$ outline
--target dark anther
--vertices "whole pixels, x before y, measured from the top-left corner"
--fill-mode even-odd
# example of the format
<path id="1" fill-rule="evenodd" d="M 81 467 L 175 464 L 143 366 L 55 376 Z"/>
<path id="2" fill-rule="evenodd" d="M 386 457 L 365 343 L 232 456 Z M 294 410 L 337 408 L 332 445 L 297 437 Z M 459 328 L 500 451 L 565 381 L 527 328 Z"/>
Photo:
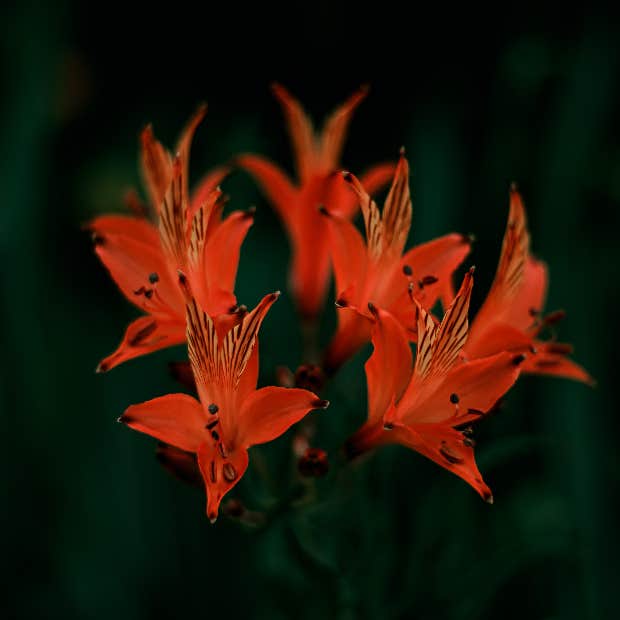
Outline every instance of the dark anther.
<path id="1" fill-rule="evenodd" d="M 529 350 L 532 354 L 536 355 L 538 351 L 536 347 L 533 344 L 529 346 Z"/>
<path id="2" fill-rule="evenodd" d="M 237 473 L 235 467 L 230 463 L 225 463 L 223 467 L 223 473 L 224 477 L 227 482 L 233 482 L 237 477 Z"/>
<path id="3" fill-rule="evenodd" d="M 471 426 L 467 426 L 461 430 L 462 434 L 467 437 L 470 437 L 470 439 L 473 435 L 473 429 Z"/>
<path id="4" fill-rule="evenodd" d="M 353 182 L 353 176 L 350 172 L 346 171 L 342 171 L 343 178 L 345 181 L 350 183 Z"/>
<path id="5" fill-rule="evenodd" d="M 565 311 L 561 310 L 557 310 L 548 314 L 544 318 L 544 323 L 547 325 L 554 325 L 564 319 L 566 315 Z"/>
<path id="6" fill-rule="evenodd" d="M 152 272 L 149 276 L 149 282 L 152 284 L 154 284 L 158 282 L 159 281 L 159 277 L 157 273 L 156 272 Z"/>
<path id="7" fill-rule="evenodd" d="M 345 298 L 337 298 L 335 302 L 336 307 L 342 308 L 347 307 L 348 303 Z"/>
<path id="8" fill-rule="evenodd" d="M 141 286 L 141 287 L 133 291 L 134 295 L 139 296 L 145 294 L 145 293 L 147 289 L 143 286 Z"/>
<path id="9" fill-rule="evenodd" d="M 210 414 L 215 415 L 219 410 L 219 408 L 215 403 L 211 403 L 208 407 L 208 410 Z"/>
<path id="10" fill-rule="evenodd" d="M 231 314 L 238 312 L 239 308 L 240 307 L 236 304 L 235 304 L 228 309 L 228 313 Z"/>
<path id="11" fill-rule="evenodd" d="M 205 427 L 207 430 L 211 430 L 218 424 L 219 420 L 215 419 L 205 425 Z"/>
<path id="12" fill-rule="evenodd" d="M 407 276 L 412 276 L 413 272 L 413 271 L 410 265 L 404 265 L 402 269 L 404 274 Z"/>
<path id="13" fill-rule="evenodd" d="M 463 441 L 463 445 L 470 448 L 474 448 L 475 446 L 475 442 L 472 438 L 468 437 L 464 437 Z"/>
<path id="14" fill-rule="evenodd" d="M 450 402 L 453 404 L 458 404 L 459 402 L 459 398 L 457 394 L 456 393 L 452 393 L 451 395 L 450 393 Z"/>
<path id="15" fill-rule="evenodd" d="M 178 270 L 178 277 L 179 283 L 181 286 L 185 286 L 187 281 L 187 277 L 186 276 L 182 271 Z"/>
<path id="16" fill-rule="evenodd" d="M 462 463 L 463 459 L 449 450 L 449 449 L 446 445 L 442 445 L 439 449 L 439 453 L 443 456 L 443 458 L 451 464 L 455 464 Z"/>
<path id="17" fill-rule="evenodd" d="M 526 359 L 526 355 L 522 354 L 518 354 L 512 358 L 512 363 L 514 366 L 518 366 L 523 363 Z"/>
<path id="18" fill-rule="evenodd" d="M 140 344 L 147 338 L 155 331 L 157 327 L 157 322 L 153 321 L 140 330 L 129 340 L 128 344 L 131 346 L 136 346 Z"/>
<path id="19" fill-rule="evenodd" d="M 372 315 L 376 316 L 378 315 L 378 311 L 376 307 L 372 302 L 368 302 L 368 308 Z"/>
<path id="20" fill-rule="evenodd" d="M 528 312 L 529 312 L 530 316 L 535 317 L 539 316 L 540 315 L 540 311 L 535 308 L 531 307 Z"/>
<path id="21" fill-rule="evenodd" d="M 546 345 L 546 351 L 550 353 L 561 355 L 569 355 L 573 352 L 573 348 L 570 344 L 560 343 L 550 343 Z"/>
<path id="22" fill-rule="evenodd" d="M 434 276 L 428 275 L 422 278 L 418 283 L 420 288 L 436 283 L 438 280 L 438 278 Z"/>
<path id="23" fill-rule="evenodd" d="M 319 205 L 318 210 L 320 214 L 325 216 L 329 216 L 330 214 L 326 207 L 323 205 Z"/>
<path id="24" fill-rule="evenodd" d="M 219 441 L 219 435 L 216 430 L 212 430 L 211 433 L 212 438 L 216 441 Z"/>
<path id="25" fill-rule="evenodd" d="M 151 299 L 153 295 L 153 290 L 151 289 L 146 289 L 144 292 L 144 294 L 147 299 Z"/>
<path id="26" fill-rule="evenodd" d="M 321 477 L 327 474 L 329 467 L 328 457 L 326 452 L 319 448 L 307 448 L 305 452 L 298 461 L 298 470 L 303 477 Z"/>
<path id="27" fill-rule="evenodd" d="M 228 458 L 228 453 L 223 443 L 219 443 L 218 446 L 218 447 L 221 457 L 225 459 Z"/>
<path id="28" fill-rule="evenodd" d="M 393 430 L 394 426 L 393 422 L 385 421 L 383 425 L 384 430 Z"/>
<path id="29" fill-rule="evenodd" d="M 212 482 L 215 483 L 217 480 L 217 476 L 216 465 L 215 461 L 211 461 L 210 466 L 210 477 Z"/>

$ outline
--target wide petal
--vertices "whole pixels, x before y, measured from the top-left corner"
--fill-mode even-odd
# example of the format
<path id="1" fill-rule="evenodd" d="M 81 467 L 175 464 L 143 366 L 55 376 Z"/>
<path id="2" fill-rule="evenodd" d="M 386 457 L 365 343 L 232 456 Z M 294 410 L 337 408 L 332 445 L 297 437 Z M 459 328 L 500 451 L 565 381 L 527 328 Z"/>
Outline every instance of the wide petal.
<path id="1" fill-rule="evenodd" d="M 326 408 L 329 403 L 320 399 L 310 391 L 296 388 L 287 388 L 270 386 L 254 391 L 243 403 L 238 422 L 238 434 L 237 439 L 240 446 L 247 447 L 268 442 L 278 437 L 313 409 Z"/>
<path id="2" fill-rule="evenodd" d="M 389 433 L 391 442 L 399 443 L 420 453 L 461 478 L 476 490 L 481 497 L 488 503 L 493 503 L 493 497 L 490 489 L 483 480 L 475 461 L 473 449 L 470 442 L 464 437 L 462 433 L 448 426 L 438 424 L 416 425 L 411 427 L 398 424 Z"/>
<path id="3" fill-rule="evenodd" d="M 379 421 L 387 411 L 391 403 L 399 400 L 411 379 L 412 371 L 412 353 L 407 336 L 401 325 L 390 313 L 380 309 L 374 309 L 375 322 L 372 329 L 372 342 L 374 350 L 365 365 L 368 394 L 368 420 L 370 424 Z"/>
<path id="4" fill-rule="evenodd" d="M 206 418 L 204 411 L 200 403 L 192 397 L 184 394 L 170 394 L 135 405 L 130 406 L 118 420 L 134 429 L 188 452 L 196 452 L 201 442 L 208 436 L 208 432 L 205 428 Z"/>
<path id="5" fill-rule="evenodd" d="M 157 231 L 147 220 L 126 216 L 102 216 L 89 223 L 88 227 L 93 233 L 96 253 L 121 291 L 130 302 L 147 312 L 166 315 L 183 314 L 183 299 L 176 283 L 173 279 L 160 244 Z"/>
<path id="6" fill-rule="evenodd" d="M 469 253 L 471 248 L 471 241 L 467 236 L 452 233 L 416 246 L 405 253 L 401 260 L 401 268 L 394 277 L 401 278 L 404 270 L 411 274 L 409 277 L 414 286 L 414 295 L 424 308 L 430 309 L 439 298 L 446 309 L 454 298 L 453 279 L 454 272 L 462 263 Z M 398 281 L 391 286 L 397 291 L 395 297 L 400 293 L 401 283 Z"/>
<path id="7" fill-rule="evenodd" d="M 462 363 L 433 383 L 420 389 L 409 391 L 398 405 L 397 419 L 408 425 L 423 423 L 449 423 L 454 426 L 478 419 L 492 408 L 497 401 L 512 387 L 519 375 L 525 356 L 504 352 L 488 358 Z"/>
<path id="8" fill-rule="evenodd" d="M 186 331 L 185 320 L 181 317 L 177 320 L 164 320 L 151 316 L 144 316 L 133 321 L 127 328 L 122 341 L 118 348 L 110 355 L 101 361 L 96 372 L 106 372 L 126 361 L 168 347 L 184 343 L 186 339 Z"/>
<path id="9" fill-rule="evenodd" d="M 209 519 L 213 524 L 217 518 L 221 501 L 225 494 L 237 484 L 247 469 L 249 459 L 247 450 L 239 448 L 233 450 L 219 442 L 208 440 L 200 444 L 197 454 L 199 468 L 205 484 L 207 495 L 207 501 L 206 512 Z"/>
<path id="10" fill-rule="evenodd" d="M 291 221 L 297 208 L 298 199 L 297 197 L 298 191 L 283 171 L 274 164 L 262 157 L 249 154 L 242 154 L 236 158 L 236 164 L 253 176 L 278 214 L 287 226 L 291 226 Z"/>

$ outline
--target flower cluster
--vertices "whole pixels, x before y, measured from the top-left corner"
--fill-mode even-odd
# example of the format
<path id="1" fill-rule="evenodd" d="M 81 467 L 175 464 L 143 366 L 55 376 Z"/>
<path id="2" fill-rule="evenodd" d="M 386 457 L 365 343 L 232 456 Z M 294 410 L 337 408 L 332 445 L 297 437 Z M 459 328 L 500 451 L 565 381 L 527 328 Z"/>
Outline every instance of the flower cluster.
<path id="1" fill-rule="evenodd" d="M 207 108 L 200 108 L 184 129 L 173 153 L 166 150 L 148 127 L 141 134 L 141 165 L 147 197 L 146 205 L 133 193 L 127 199 L 132 214 L 99 216 L 88 224 L 98 256 L 126 298 L 144 313 L 129 325 L 118 348 L 98 364 L 103 373 L 128 360 L 169 346 L 187 343 L 189 362 L 175 365 L 175 374 L 197 395 L 171 394 L 129 407 L 118 421 L 160 440 L 160 456 L 182 476 L 205 485 L 209 520 L 216 520 L 223 496 L 241 479 L 249 464 L 248 448 L 274 440 L 311 411 L 329 406 L 315 392 L 361 347 L 371 341 L 374 350 L 365 364 L 368 398 L 368 421 L 344 443 L 348 460 L 383 444 L 397 443 L 417 451 L 462 478 L 490 503 L 493 498 L 475 463 L 472 425 L 485 416 L 523 373 L 556 375 L 591 383 L 590 375 L 568 357 L 572 347 L 556 341 L 554 327 L 563 313 L 543 314 L 547 283 L 546 265 L 532 256 L 524 208 L 516 188 L 511 188 L 508 222 L 494 282 L 475 318 L 470 323 L 469 308 L 475 269 L 469 269 L 455 295 L 452 278 L 469 253 L 472 238 L 455 232 L 406 250 L 412 217 L 408 162 L 402 149 L 398 162 L 377 165 L 358 178 L 338 165 L 351 115 L 367 93 L 362 88 L 328 117 L 321 132 L 316 132 L 301 105 L 280 85 L 273 90 L 283 109 L 292 139 L 299 182 L 293 183 L 276 165 L 257 155 L 241 154 L 228 164 L 209 172 L 191 192 L 188 178 L 190 145 Z M 238 304 L 234 291 L 241 246 L 253 222 L 253 209 L 222 215 L 226 200 L 218 185 L 235 166 L 246 171 L 255 179 L 282 220 L 292 247 L 290 286 L 303 326 L 314 325 L 323 308 L 332 270 L 335 282 L 338 329 L 316 364 L 302 367 L 288 385 L 257 388 L 260 326 L 280 292 L 266 294 L 253 310 Z M 294 449 L 299 457 L 300 475 L 319 476 L 327 471 L 327 454 L 300 439 Z M 383 209 L 379 208 L 372 195 L 390 185 Z M 363 218 L 363 235 L 352 221 L 359 207 Z M 443 317 L 436 316 L 438 305 L 444 309 Z"/>

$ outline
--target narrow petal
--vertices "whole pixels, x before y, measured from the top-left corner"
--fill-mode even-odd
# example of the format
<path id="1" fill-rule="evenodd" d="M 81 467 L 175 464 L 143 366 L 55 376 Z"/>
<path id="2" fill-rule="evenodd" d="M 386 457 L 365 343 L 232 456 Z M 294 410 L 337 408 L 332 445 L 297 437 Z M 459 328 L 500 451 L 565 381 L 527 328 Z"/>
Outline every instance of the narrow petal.
<path id="1" fill-rule="evenodd" d="M 252 175 L 261 187 L 267 198 L 287 226 L 291 227 L 291 221 L 297 208 L 298 199 L 297 195 L 298 191 L 293 185 L 287 176 L 276 165 L 261 157 L 249 154 L 236 157 L 237 165 Z"/>
<path id="2" fill-rule="evenodd" d="M 337 167 L 339 162 L 347 132 L 353 113 L 362 100 L 367 96 L 368 90 L 368 86 L 362 86 L 329 116 L 325 122 L 321 135 L 321 147 L 320 162 L 323 168 L 327 171 L 331 171 Z"/>
<path id="3" fill-rule="evenodd" d="M 141 135 L 141 163 L 143 180 L 148 193 L 150 206 L 154 215 L 158 213 L 171 177 L 171 157 L 161 144 L 155 138 L 153 133 L 152 126 L 148 125 L 143 131 Z"/>
<path id="4" fill-rule="evenodd" d="M 375 323 L 372 329 L 372 342 L 374 350 L 365 365 L 368 390 L 368 422 L 372 424 L 379 421 L 387 411 L 391 403 L 400 399 L 411 378 L 412 372 L 412 354 L 407 335 L 398 321 L 389 313 L 380 309 L 374 309 Z"/>
<path id="5" fill-rule="evenodd" d="M 384 251 L 388 250 L 399 257 L 405 246 L 410 231 L 412 214 L 412 206 L 409 185 L 409 166 L 404 154 L 401 154 L 388 195 L 386 199 L 382 215 L 384 243 Z"/>
<path id="6" fill-rule="evenodd" d="M 191 193 L 190 203 L 187 215 L 189 221 L 194 217 L 197 210 L 205 204 L 212 192 L 216 190 L 221 182 L 227 177 L 231 169 L 227 166 L 221 166 L 212 170 L 203 177 Z"/>
<path id="7" fill-rule="evenodd" d="M 490 504 L 494 501 L 491 491 L 482 478 L 475 461 L 473 448 L 465 444 L 463 434 L 445 425 L 430 425 L 417 425 L 413 427 L 397 425 L 389 433 L 393 442 L 399 443 L 420 453 L 461 478 L 476 490 L 483 499 Z"/>
<path id="8" fill-rule="evenodd" d="M 189 452 L 196 452 L 200 444 L 208 434 L 205 428 L 206 419 L 202 406 L 196 399 L 184 394 L 170 394 L 136 405 L 130 406 L 118 420 L 123 423 L 138 431 L 152 436 L 168 444 Z"/>
<path id="9" fill-rule="evenodd" d="M 218 314 L 235 304 L 234 290 L 240 255 L 241 246 L 249 229 L 254 221 L 251 213 L 237 211 L 233 213 L 221 224 L 205 246 L 203 259 L 204 272 L 210 288 L 214 292 L 218 291 L 224 294 L 224 299 L 212 300 L 211 309 L 211 314 Z"/>
<path id="10" fill-rule="evenodd" d="M 353 286 L 352 296 L 356 300 L 355 290 L 364 290 L 367 267 L 367 250 L 363 238 L 357 229 L 351 222 L 330 213 L 324 213 L 328 228 L 330 252 L 334 271 L 337 295 Z"/>
<path id="11" fill-rule="evenodd" d="M 205 484 L 207 495 L 207 501 L 206 512 L 209 519 L 213 524 L 217 518 L 220 504 L 222 499 L 239 481 L 247 469 L 249 459 L 247 450 L 243 449 L 232 450 L 220 443 L 208 440 L 200 444 L 197 455 L 199 468 Z"/>
<path id="12" fill-rule="evenodd" d="M 295 156 L 299 178 L 303 181 L 311 177 L 317 165 L 317 146 L 312 124 L 298 100 L 293 97 L 281 84 L 272 84 L 272 91 L 282 107 L 285 117 Z"/>
<path id="13" fill-rule="evenodd" d="M 270 386 L 254 391 L 243 403 L 238 423 L 238 444 L 247 447 L 268 442 L 278 437 L 312 410 L 327 407 L 328 402 L 320 400 L 316 395 L 304 389 L 276 387 Z"/>
<path id="14" fill-rule="evenodd" d="M 178 321 L 166 320 L 161 320 L 151 316 L 145 316 L 134 320 L 127 328 L 122 341 L 116 351 L 100 362 L 96 372 L 106 372 L 126 361 L 168 347 L 184 343 L 186 338 L 186 333 L 185 321 L 180 316 Z"/>

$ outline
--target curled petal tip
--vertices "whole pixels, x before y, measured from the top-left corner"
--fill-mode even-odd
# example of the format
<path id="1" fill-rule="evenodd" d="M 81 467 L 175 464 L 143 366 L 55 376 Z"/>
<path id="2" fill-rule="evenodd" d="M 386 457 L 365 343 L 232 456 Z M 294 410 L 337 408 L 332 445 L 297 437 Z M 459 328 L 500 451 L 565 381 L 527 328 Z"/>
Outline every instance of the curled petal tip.
<path id="1" fill-rule="evenodd" d="M 272 295 L 274 299 L 278 299 L 281 295 L 281 291 L 280 290 L 276 290 L 276 291 L 272 293 Z"/>
<path id="2" fill-rule="evenodd" d="M 472 244 L 477 241 L 476 235 L 472 233 L 468 233 L 468 234 L 463 235 L 463 241 L 467 243 Z"/>
<path id="3" fill-rule="evenodd" d="M 363 94 L 368 94 L 370 90 L 370 85 L 369 83 L 365 83 L 361 85 L 360 84 L 359 91 Z"/>
<path id="4" fill-rule="evenodd" d="M 212 513 L 208 515 L 208 518 L 211 524 L 215 524 L 215 523 L 217 520 L 217 514 Z"/>
<path id="5" fill-rule="evenodd" d="M 513 181 L 510 185 L 510 192 L 513 193 L 517 193 L 518 191 L 518 185 L 517 183 Z"/>
<path id="6" fill-rule="evenodd" d="M 311 404 L 317 409 L 327 409 L 330 404 L 330 400 L 318 399 Z"/>
<path id="7" fill-rule="evenodd" d="M 469 275 L 473 275 L 476 269 L 476 266 L 474 265 L 470 267 L 469 272 L 468 270 Z"/>
<path id="8" fill-rule="evenodd" d="M 125 414 L 123 414 L 116 419 L 117 423 L 126 424 L 129 420 L 128 416 Z"/>
<path id="9" fill-rule="evenodd" d="M 487 504 L 492 505 L 494 504 L 494 498 L 492 494 L 490 494 L 484 498 L 484 500 Z"/>
<path id="10" fill-rule="evenodd" d="M 102 362 L 98 364 L 95 370 L 96 375 L 97 374 L 101 374 L 107 372 L 108 368 L 106 364 L 103 362 Z"/>
<path id="11" fill-rule="evenodd" d="M 253 218 L 255 216 L 256 212 L 256 206 L 252 205 L 244 212 L 245 216 L 249 218 Z"/>
<path id="12" fill-rule="evenodd" d="M 352 183 L 353 179 L 353 177 L 352 173 L 346 170 L 344 170 L 340 173 L 342 174 L 344 180 L 349 183 Z"/>
<path id="13" fill-rule="evenodd" d="M 143 143 L 150 141 L 153 137 L 153 128 L 152 123 L 148 123 L 143 129 L 141 132 L 140 137 Z"/>
<path id="14" fill-rule="evenodd" d="M 402 145 L 399 150 L 399 155 L 400 157 L 404 157 L 406 152 L 405 146 L 403 145 Z"/>

